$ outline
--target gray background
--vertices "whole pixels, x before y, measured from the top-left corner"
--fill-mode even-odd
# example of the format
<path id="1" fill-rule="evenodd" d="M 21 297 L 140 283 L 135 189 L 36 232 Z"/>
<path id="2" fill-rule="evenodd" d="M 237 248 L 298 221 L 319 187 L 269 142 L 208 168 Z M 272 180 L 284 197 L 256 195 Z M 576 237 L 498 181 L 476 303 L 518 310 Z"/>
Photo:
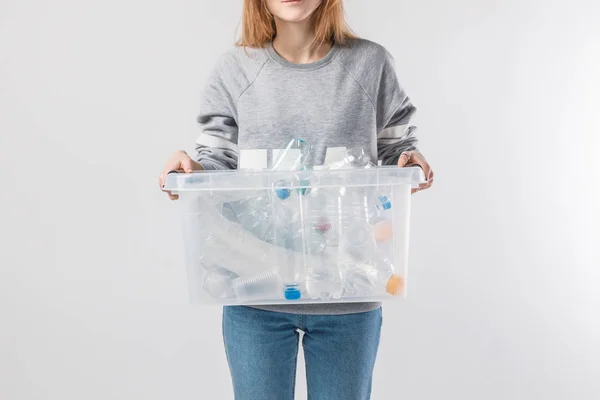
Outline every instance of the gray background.
<path id="1" fill-rule="evenodd" d="M 177 148 L 191 149 L 198 131 L 195 122 L 199 91 L 217 55 L 231 46 L 240 14 L 240 1 L 56 0 L 0 0 L 0 202 L 0 399 L 230 399 L 232 395 L 220 334 L 220 309 L 188 306 L 177 208 L 157 188 L 157 177 L 168 155 Z M 600 159 L 600 53 L 599 2 L 588 0 L 559 1 L 423 0 L 413 2 L 348 0 L 348 19 L 358 34 L 384 44 L 396 57 L 400 79 L 420 110 L 416 119 L 423 149 L 437 172 L 434 189 L 414 196 L 408 299 L 386 305 L 383 337 L 374 382 L 373 399 L 600 399 L 600 251 Z M 298 391 L 305 398 L 304 376 L 300 367 Z"/>

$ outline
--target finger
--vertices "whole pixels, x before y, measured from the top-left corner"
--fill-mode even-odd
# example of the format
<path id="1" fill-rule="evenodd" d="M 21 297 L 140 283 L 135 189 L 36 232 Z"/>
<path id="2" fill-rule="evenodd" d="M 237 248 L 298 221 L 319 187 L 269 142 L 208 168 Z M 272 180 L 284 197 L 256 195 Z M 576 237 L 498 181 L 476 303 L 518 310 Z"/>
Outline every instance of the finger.
<path id="1" fill-rule="evenodd" d="M 431 179 L 425 182 L 420 184 L 420 187 L 428 187 L 432 185 L 433 181 L 433 179 Z"/>
<path id="2" fill-rule="evenodd" d="M 398 160 L 398 166 L 401 167 L 405 167 L 408 163 L 412 155 L 412 153 L 410 152 L 402 152 Z"/>
<path id="3" fill-rule="evenodd" d="M 432 179 L 427 182 L 423 184 L 420 184 L 420 190 L 422 190 L 429 189 L 433 184 L 433 179 Z"/>
<path id="4" fill-rule="evenodd" d="M 427 167 L 424 169 L 423 170 L 424 176 L 426 177 L 426 181 L 429 181 L 430 179 L 431 170 Z"/>
<path id="5" fill-rule="evenodd" d="M 428 178 L 431 172 L 431 169 L 429 165 L 422 157 L 414 156 L 413 156 L 412 160 L 414 164 L 419 166 L 422 170 L 425 177 Z"/>
<path id="6" fill-rule="evenodd" d="M 166 179 L 168 174 L 167 172 L 163 172 L 159 177 L 159 185 L 161 189 L 161 191 L 164 187 L 166 183 Z"/>
<path id="7" fill-rule="evenodd" d="M 186 173 L 192 173 L 193 171 L 192 160 L 189 158 L 181 162 L 181 166 L 182 170 Z"/>
<path id="8" fill-rule="evenodd" d="M 426 185 L 433 181 L 433 177 L 432 179 L 431 177 L 425 181 L 419 185 L 423 186 Z"/>
<path id="9" fill-rule="evenodd" d="M 434 178 L 434 171 L 431 169 L 430 168 L 428 175 L 428 181 L 432 181 Z"/>
<path id="10" fill-rule="evenodd" d="M 418 166 L 422 169 L 425 176 L 428 177 L 431 172 L 431 168 L 429 164 L 425 158 L 420 152 L 416 151 L 411 151 L 411 157 L 410 161 L 411 161 L 413 165 Z"/>
<path id="11" fill-rule="evenodd" d="M 172 192 L 167 192 L 169 197 L 171 200 L 175 200 L 179 199 L 179 196 L 171 193 Z"/>

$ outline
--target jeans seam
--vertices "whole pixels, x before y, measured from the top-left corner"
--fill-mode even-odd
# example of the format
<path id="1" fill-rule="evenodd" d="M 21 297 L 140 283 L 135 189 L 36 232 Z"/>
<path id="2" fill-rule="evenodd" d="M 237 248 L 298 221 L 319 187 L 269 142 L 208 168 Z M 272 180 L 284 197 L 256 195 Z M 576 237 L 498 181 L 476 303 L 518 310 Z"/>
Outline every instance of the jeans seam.
<path id="1" fill-rule="evenodd" d="M 295 397 L 295 392 L 296 376 L 297 372 L 298 354 L 299 342 L 298 337 L 299 339 L 299 333 L 295 332 L 297 336 L 297 343 L 298 341 L 296 348 L 296 355 L 294 360 L 294 364 L 292 376 L 292 388 L 291 399 L 293 400 Z"/>
<path id="2" fill-rule="evenodd" d="M 310 383 L 311 379 L 309 377 L 310 363 L 309 358 L 311 357 L 306 357 L 306 347 L 303 345 L 308 335 L 307 330 L 308 320 L 311 316 L 301 314 L 301 328 L 304 333 L 302 341 L 303 352 L 304 354 L 305 367 L 307 396 L 307 400 L 312 400 L 313 398 L 310 388 Z"/>

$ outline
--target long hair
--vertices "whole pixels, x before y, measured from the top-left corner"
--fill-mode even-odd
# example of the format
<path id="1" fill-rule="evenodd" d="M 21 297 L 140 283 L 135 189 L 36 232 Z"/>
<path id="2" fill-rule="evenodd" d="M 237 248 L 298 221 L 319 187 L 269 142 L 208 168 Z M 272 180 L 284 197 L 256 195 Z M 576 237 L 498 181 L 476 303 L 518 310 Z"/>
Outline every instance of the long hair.
<path id="1" fill-rule="evenodd" d="M 323 0 L 310 17 L 315 36 L 313 46 L 317 46 L 329 41 L 333 42 L 337 45 L 342 46 L 347 45 L 348 39 L 357 38 L 352 32 L 345 20 L 342 0 Z M 246 47 L 259 48 L 267 46 L 274 38 L 276 34 L 276 27 L 274 17 L 267 9 L 266 0 L 244 0 L 241 37 L 237 43 L 238 46 Z"/>

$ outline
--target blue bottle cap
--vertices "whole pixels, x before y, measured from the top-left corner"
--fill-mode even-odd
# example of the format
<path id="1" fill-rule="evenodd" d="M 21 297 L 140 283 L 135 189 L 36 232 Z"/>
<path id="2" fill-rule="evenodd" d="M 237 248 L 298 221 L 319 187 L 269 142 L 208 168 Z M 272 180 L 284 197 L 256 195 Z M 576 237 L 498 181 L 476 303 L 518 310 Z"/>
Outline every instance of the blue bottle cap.
<path id="1" fill-rule="evenodd" d="M 278 198 L 282 200 L 284 200 L 290 197 L 291 192 L 290 189 L 284 188 L 278 188 L 280 189 L 276 189 L 275 192 Z"/>
<path id="2" fill-rule="evenodd" d="M 294 287 L 287 287 L 284 292 L 284 296 L 286 300 L 296 300 L 301 298 L 301 293 L 299 289 Z"/>
<path id="3" fill-rule="evenodd" d="M 381 203 L 381 207 L 385 210 L 389 210 L 391 207 L 391 203 L 388 198 L 387 196 L 380 196 L 379 199 Z"/>

